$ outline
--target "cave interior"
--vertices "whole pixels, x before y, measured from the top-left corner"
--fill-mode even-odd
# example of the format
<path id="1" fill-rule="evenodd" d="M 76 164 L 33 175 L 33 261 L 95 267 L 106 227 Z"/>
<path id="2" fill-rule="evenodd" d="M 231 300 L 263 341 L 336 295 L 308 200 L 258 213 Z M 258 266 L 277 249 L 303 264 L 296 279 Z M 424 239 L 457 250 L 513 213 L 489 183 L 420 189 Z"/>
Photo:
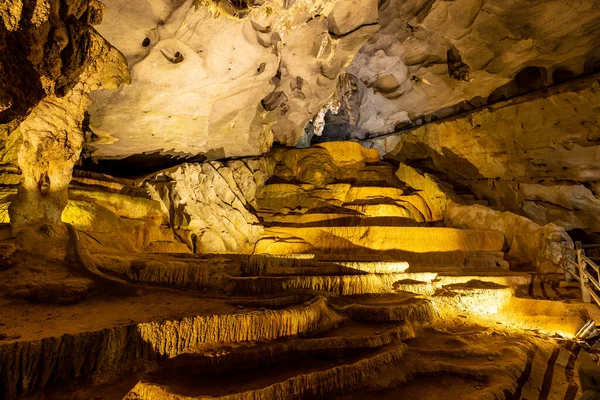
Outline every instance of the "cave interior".
<path id="1" fill-rule="evenodd" d="M 600 1 L 590 0 L 4 0 L 0 5 L 0 400 L 172 399 L 276 400 L 299 399 L 453 399 L 553 400 L 600 399 L 600 332 L 600 164 Z"/>

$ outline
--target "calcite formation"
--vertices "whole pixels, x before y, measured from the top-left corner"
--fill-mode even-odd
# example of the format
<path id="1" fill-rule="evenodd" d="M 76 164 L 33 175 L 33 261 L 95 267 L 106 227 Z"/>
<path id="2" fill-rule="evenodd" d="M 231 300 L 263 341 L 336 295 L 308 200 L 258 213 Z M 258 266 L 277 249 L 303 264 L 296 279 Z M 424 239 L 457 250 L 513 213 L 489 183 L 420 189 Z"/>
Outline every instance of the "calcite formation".
<path id="1" fill-rule="evenodd" d="M 67 188 L 70 182 L 73 166 L 79 159 L 84 140 L 82 126 L 85 111 L 89 103 L 88 92 L 94 89 L 103 88 L 116 88 L 127 75 L 121 55 L 107 44 L 101 37 L 93 34 L 89 42 L 90 54 L 94 54 L 95 61 L 84 70 L 78 83 L 65 95 L 61 97 L 53 95 L 42 100 L 19 126 L 22 137 L 22 142 L 18 157 L 18 164 L 23 175 L 23 179 L 18 195 L 10 212 L 13 226 L 38 222 L 47 222 L 56 223 L 60 222 L 61 214 L 67 203 Z"/>
<path id="2" fill-rule="evenodd" d="M 381 28 L 363 47 L 347 70 L 356 88 L 348 100 L 353 114 L 349 128 L 352 136 L 362 139 L 429 122 L 540 88 L 598 70 L 600 55 L 596 44 L 600 36 L 598 21 L 600 10 L 594 0 L 576 2 L 552 1 L 486 1 L 472 0 L 450 1 L 443 0 L 427 1 L 388 0 L 380 3 L 379 13 Z"/>
<path id="3" fill-rule="evenodd" d="M 126 366 L 134 360 L 153 360 L 178 355 L 191 348 L 210 343 L 256 340 L 264 340 L 306 333 L 316 330 L 320 323 L 329 324 L 340 318 L 328 308 L 323 298 L 317 298 L 301 306 L 276 312 L 271 310 L 246 314 L 209 315 L 170 321 L 133 324 L 74 336 L 70 335 L 0 346 L 1 362 L 0 366 L 2 386 L 0 394 L 9 399 L 28 394 L 49 384 L 79 376 Z M 187 337 L 186 342 L 174 338 Z"/>
<path id="4" fill-rule="evenodd" d="M 148 185 L 154 199 L 160 202 L 161 207 L 168 217 L 170 225 L 180 240 L 187 244 L 192 251 L 200 253 L 209 252 L 238 252 L 245 253 L 252 252 L 254 245 L 263 232 L 263 227 L 253 211 L 256 206 L 256 194 L 261 190 L 269 176 L 269 161 L 265 158 L 255 158 L 222 163 L 217 161 L 198 164 L 187 164 L 159 173 L 148 180 Z"/>

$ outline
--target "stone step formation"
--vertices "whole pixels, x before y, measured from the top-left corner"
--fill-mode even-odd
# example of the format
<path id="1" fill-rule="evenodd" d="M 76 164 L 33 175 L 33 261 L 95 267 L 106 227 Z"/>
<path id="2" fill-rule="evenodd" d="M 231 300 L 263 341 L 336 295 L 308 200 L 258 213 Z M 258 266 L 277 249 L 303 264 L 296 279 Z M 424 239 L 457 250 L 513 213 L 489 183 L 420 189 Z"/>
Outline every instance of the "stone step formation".
<path id="1" fill-rule="evenodd" d="M 161 202 L 140 195 L 142 182 L 77 173 L 67 214 L 76 228 L 77 246 L 88 250 L 98 273 L 121 285 L 107 293 L 79 277 L 52 275 L 50 266 L 37 273 L 20 266 L 8 269 L 13 295 L 0 299 L 0 398 L 13 399 L 363 399 L 367 398 L 454 399 L 574 399 L 579 392 L 577 367 L 593 357 L 572 339 L 588 318 L 600 318 L 598 310 L 580 301 L 581 291 L 560 274 L 520 268 L 511 247 L 517 246 L 502 230 L 447 226 L 443 218 L 451 198 L 466 207 L 477 200 L 471 193 L 456 194 L 426 174 L 378 161 L 378 155 L 355 144 L 325 144 L 318 148 L 276 152 L 270 161 L 259 161 L 254 176 L 271 163 L 272 173 L 257 187 L 227 178 L 240 168 L 213 163 L 162 172 L 147 191 L 164 195 Z M 212 207 L 221 207 L 218 215 L 230 217 L 244 206 L 248 225 L 261 223 L 262 231 L 248 252 L 210 253 L 198 251 L 214 241 L 184 241 L 195 234 L 194 223 L 216 218 L 206 214 Z M 185 187 L 163 186 L 192 171 L 212 171 L 194 178 L 215 190 L 222 201 L 192 198 Z M 104 228 L 108 221 L 122 220 L 120 236 Z M 162 213 L 178 198 L 180 212 Z M 251 192 L 256 196 L 243 204 L 240 195 Z M 48 295 L 48 278 L 56 279 L 54 291 Z M 46 304 L 49 296 L 65 305 Z M 207 223 L 212 235 L 221 226 Z"/>
<path id="2" fill-rule="evenodd" d="M 581 323 L 581 315 L 589 309 L 577 300 L 576 293 L 562 286 L 559 276 L 511 272 L 497 267 L 439 271 L 388 259 L 377 261 L 352 260 L 348 257 L 328 255 L 269 256 L 265 255 L 155 255 L 145 262 L 112 254 L 97 259 L 102 270 L 140 284 L 141 296 L 102 299 L 58 309 L 40 304 L 21 309 L 21 313 L 4 320 L 5 338 L 0 345 L 3 398 L 62 399 L 114 398 L 137 399 L 276 399 L 441 398 L 444 393 L 453 398 L 533 398 L 541 395 L 539 387 L 549 391 L 544 398 L 574 398 L 577 393 L 577 366 L 590 357 L 570 339 Z M 98 322 L 96 317 L 108 305 L 115 311 Z M 78 322 L 77 314 L 89 315 L 88 325 Z M 42 326 L 30 323 L 38 317 Z"/>

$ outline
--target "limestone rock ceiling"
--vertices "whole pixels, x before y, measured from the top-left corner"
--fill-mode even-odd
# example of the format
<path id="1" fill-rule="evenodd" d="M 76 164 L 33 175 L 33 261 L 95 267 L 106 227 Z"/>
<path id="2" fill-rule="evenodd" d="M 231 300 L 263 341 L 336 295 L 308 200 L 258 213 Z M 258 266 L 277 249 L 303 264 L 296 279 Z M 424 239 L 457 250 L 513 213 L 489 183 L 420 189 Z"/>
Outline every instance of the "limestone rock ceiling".
<path id="1" fill-rule="evenodd" d="M 133 82 L 115 92 L 101 91 L 92 94 L 86 151 L 97 159 L 121 159 L 133 155 L 153 153 L 186 156 L 206 155 L 210 159 L 265 153 L 274 142 L 293 147 L 303 136 L 303 143 L 310 142 L 310 130 L 324 134 L 323 140 L 371 137 L 468 110 L 518 94 L 597 70 L 600 65 L 600 7 L 597 1 L 461 0 L 457 1 L 429 0 L 319 0 L 219 1 L 197 0 L 123 0 L 91 1 L 81 8 L 73 1 L 62 12 L 54 2 L 42 2 L 33 8 L 15 0 L 1 6 L 3 50 L 1 62 L 4 78 L 0 85 L 0 132 L 6 137 L 44 96 L 67 94 L 85 66 L 83 56 L 94 23 L 102 36 L 125 55 Z M 2 162 L 15 162 L 16 152 L 9 149 L 19 138 L 7 140 Z"/>
<path id="2" fill-rule="evenodd" d="M 254 155 L 266 152 L 274 141 L 293 146 L 303 133 L 304 126 L 323 106 L 336 91 L 338 77 L 362 45 L 377 29 L 377 3 L 373 0 L 272 1 L 243 10 L 236 9 L 219 2 L 187 1 L 170 2 L 140 0 L 136 1 L 108 0 L 104 21 L 98 28 L 101 34 L 125 54 L 132 74 L 131 84 L 113 92 L 97 93 L 89 110 L 91 128 L 95 135 L 93 156 L 100 158 L 122 158 L 133 154 L 158 152 L 166 154 L 189 155 L 206 154 L 209 158 Z"/>
<path id="3" fill-rule="evenodd" d="M 89 146 L 95 158 L 123 158 L 134 154 L 155 153 L 184 156 L 203 154 L 211 159 L 264 153 L 275 142 L 293 147 L 303 135 L 306 124 L 314 118 L 314 129 L 318 135 L 325 123 L 325 136 L 330 139 L 371 137 L 451 115 L 596 70 L 600 62 L 600 7 L 596 1 L 491 1 L 469 0 L 451 1 L 349 0 L 234 2 L 139 0 L 106 0 L 107 11 L 98 31 L 127 57 L 133 82 L 115 92 L 95 92 L 90 110 L 93 141 Z M 340 100 L 342 105 L 339 116 L 334 115 Z"/>
<path id="4" fill-rule="evenodd" d="M 578 76 L 598 69 L 600 64 L 600 3 L 594 0 L 577 1 L 467 0 L 450 1 L 436 0 L 388 0 L 380 2 L 379 13 L 381 28 L 363 47 L 347 70 L 347 78 L 354 87 L 345 97 L 344 118 L 330 117 L 324 133 L 334 137 L 357 138 L 361 139 L 441 118 Z"/>

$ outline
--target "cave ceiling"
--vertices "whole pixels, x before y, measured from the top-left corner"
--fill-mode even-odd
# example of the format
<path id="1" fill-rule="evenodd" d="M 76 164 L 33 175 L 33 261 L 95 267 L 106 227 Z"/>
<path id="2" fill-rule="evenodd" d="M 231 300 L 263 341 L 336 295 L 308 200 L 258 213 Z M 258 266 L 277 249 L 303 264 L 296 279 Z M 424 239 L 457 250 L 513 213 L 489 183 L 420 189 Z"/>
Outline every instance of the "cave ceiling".
<path id="1" fill-rule="evenodd" d="M 204 155 L 210 158 L 256 155 L 267 151 L 273 143 L 294 146 L 307 132 L 331 136 L 325 140 L 364 138 L 376 136 L 476 108 L 596 70 L 600 61 L 600 7 L 596 1 L 501 1 L 461 0 L 457 1 L 391 0 L 376 2 L 372 0 L 272 1 L 240 3 L 189 1 L 106 0 L 106 13 L 97 30 L 127 57 L 132 82 L 116 91 L 95 91 L 89 112 L 94 141 L 91 154 L 96 158 L 122 158 L 137 154 L 157 153 L 184 156 Z"/>
<path id="2" fill-rule="evenodd" d="M 122 159 L 148 154 L 215 159 L 255 155 L 267 152 L 273 145 L 292 146 L 331 140 L 366 139 L 414 127 L 600 70 L 600 4 L 595 0 L 566 1 L 484 0 L 317 0 L 212 1 L 204 0 L 109 0 L 90 2 L 86 9 L 72 2 L 44 24 L 35 24 L 43 12 L 15 0 L 0 7 L 5 29 L 2 39 L 9 46 L 2 59 L 6 78 L 0 85 L 0 121 L 3 136 L 12 131 L 44 96 L 51 94 L 63 95 L 76 83 L 86 42 L 80 28 L 96 31 L 126 57 L 131 82 L 114 90 L 94 90 L 84 123 L 85 138 L 84 155 L 95 160 Z M 30 23 L 20 26 L 16 14 Z"/>

